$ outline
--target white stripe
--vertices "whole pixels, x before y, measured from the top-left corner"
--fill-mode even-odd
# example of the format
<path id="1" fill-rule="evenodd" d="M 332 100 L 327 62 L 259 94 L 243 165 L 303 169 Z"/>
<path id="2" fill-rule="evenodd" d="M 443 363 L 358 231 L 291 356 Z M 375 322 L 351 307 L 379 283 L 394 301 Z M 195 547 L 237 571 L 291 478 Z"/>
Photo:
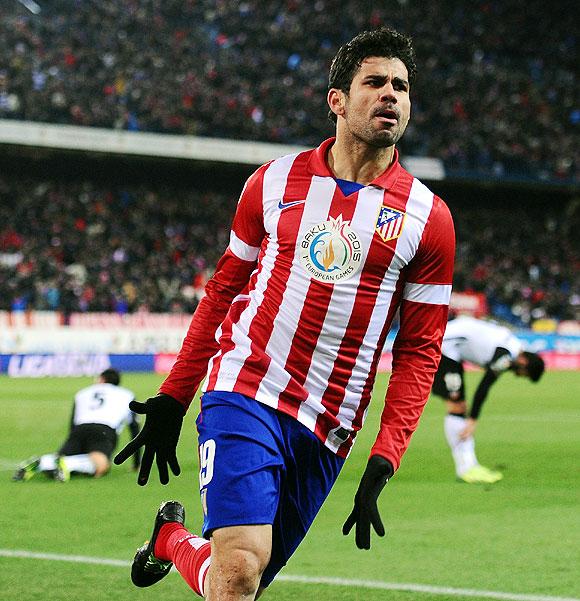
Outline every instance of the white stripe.
<path id="1" fill-rule="evenodd" d="M 410 301 L 429 304 L 444 305 L 448 305 L 450 298 L 452 285 L 421 284 L 419 283 L 406 283 L 404 289 L 403 298 Z"/>
<path id="2" fill-rule="evenodd" d="M 9 459 L 1 458 L 0 459 L 0 471 L 11 471 L 16 469 L 20 466 L 21 462 L 19 461 Z"/>
<path id="3" fill-rule="evenodd" d="M 356 588 L 414 592 L 436 595 L 443 595 L 495 599 L 507 601 L 580 601 L 576 598 L 566 597 L 558 597 L 541 595 L 521 594 L 514 593 L 473 589 L 462 589 L 450 587 L 442 587 L 408 583 L 392 583 L 377 581 L 323 577 L 313 577 L 282 574 L 276 578 L 276 581 L 296 582 L 310 584 L 325 584 L 333 586 L 341 586 L 356 589 Z"/>
<path id="4" fill-rule="evenodd" d="M 5 557 L 35 559 L 54 561 L 60 561 L 87 564 L 104 565 L 123 567 L 130 566 L 132 562 L 121 560 L 95 557 L 78 555 L 32 552 L 24 550 L 0 549 L 0 556 Z"/>
<path id="5" fill-rule="evenodd" d="M 190 545 L 192 547 L 197 550 L 198 550 L 205 545 L 210 543 L 210 541 L 201 537 L 196 536 L 192 536 L 192 537 L 187 539 L 187 541 Z"/>
<path id="6" fill-rule="evenodd" d="M 390 308 L 401 270 L 412 260 L 416 253 L 423 234 L 424 228 L 432 208 L 433 194 L 415 178 L 411 188 L 405 210 L 407 214 L 402 233 L 397 242 L 392 260 L 385 274 L 368 324 L 367 331 L 361 344 L 351 376 L 345 390 L 345 396 L 338 413 L 338 418 L 341 424 L 350 423 L 349 430 L 359 406 L 362 393 L 379 340 L 379 336 Z"/>
<path id="7" fill-rule="evenodd" d="M 297 329 L 299 320 L 309 287 L 309 276 L 300 264 L 300 248 L 299 241 L 312 226 L 326 220 L 336 187 L 336 182 L 330 178 L 314 176 L 308 191 L 300 224 L 296 239 L 297 241 L 292 265 L 279 310 L 274 320 L 272 334 L 264 352 L 270 357 L 276 357 L 276 362 L 272 360 L 256 394 L 256 399 L 276 408 L 278 395 L 286 386 L 290 378 L 289 374 L 284 368 L 291 348 L 292 340 Z"/>
<path id="8" fill-rule="evenodd" d="M 298 575 L 281 574 L 276 577 L 277 582 L 292 582 L 310 584 L 322 584 L 333 586 L 368 589 L 402 591 L 439 595 L 495 599 L 505 601 L 580 601 L 580 598 L 527 594 L 523 594 L 495 591 L 434 586 L 410 583 L 392 583 L 380 581 L 334 578 L 330 577 L 313 577 Z M 131 561 L 76 555 L 67 555 L 51 553 L 40 553 L 23 550 L 0 549 L 0 556 L 5 557 L 70 562 L 97 565 L 113 566 L 126 568 L 132 565 Z"/>
<path id="9" fill-rule="evenodd" d="M 242 260 L 251 262 L 256 261 L 259 253 L 259 248 L 251 246 L 246 243 L 238 237 L 233 230 L 230 233 L 230 238 L 229 247 L 233 254 Z"/>
<path id="10" fill-rule="evenodd" d="M 199 570 L 198 581 L 198 589 L 205 598 L 204 582 L 206 573 L 210 566 L 211 562 L 211 554 L 202 564 Z"/>
<path id="11" fill-rule="evenodd" d="M 400 233 L 402 226 L 404 222 L 404 216 L 399 218 L 396 221 L 396 228 L 394 232 L 393 233 L 393 237 L 397 237 Z"/>
<path id="12" fill-rule="evenodd" d="M 283 197 L 288 175 L 297 155 L 288 155 L 273 162 L 264 173 L 262 191 L 265 228 L 269 235 L 268 242 L 262 261 L 261 270 L 254 289 L 250 293 L 250 302 L 240 316 L 240 320 L 232 326 L 232 341 L 235 346 L 221 357 L 219 370 L 214 388 L 216 390 L 231 390 L 237 379 L 246 359 L 251 353 L 251 342 L 247 335 L 251 324 L 261 303 L 278 254 L 277 223 L 280 211 L 271 211 L 271 205 Z"/>
<path id="13" fill-rule="evenodd" d="M 406 208 L 406 215 L 402 233 L 397 243 L 395 251 L 405 265 L 409 263 L 414 256 L 420 243 L 424 228 L 431 211 L 433 203 L 433 193 L 423 184 L 418 180 L 414 178 Z"/>
<path id="14" fill-rule="evenodd" d="M 376 216 L 383 200 L 384 190 L 372 187 L 365 187 L 359 192 L 350 226 L 360 239 L 362 253 L 361 264 L 357 273 L 348 280 L 334 286 L 322 329 L 325 335 L 318 340 L 304 387 L 308 390 L 309 395 L 307 401 L 301 405 L 298 415 L 298 420 L 314 431 L 317 413 L 322 413 L 324 407 L 320 402 L 328 386 L 329 380 L 354 307 L 361 276 L 376 228 L 376 220 L 369 219 L 369 215 Z M 341 441 L 328 439 L 325 443 L 331 450 L 336 451 Z"/>

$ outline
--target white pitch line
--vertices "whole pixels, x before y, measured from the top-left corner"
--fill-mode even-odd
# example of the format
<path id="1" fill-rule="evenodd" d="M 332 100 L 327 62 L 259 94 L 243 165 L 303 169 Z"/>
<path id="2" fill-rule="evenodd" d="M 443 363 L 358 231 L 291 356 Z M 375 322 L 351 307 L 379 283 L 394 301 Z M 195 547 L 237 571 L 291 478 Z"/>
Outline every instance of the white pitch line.
<path id="1" fill-rule="evenodd" d="M 0 556 L 5 557 L 33 559 L 70 562 L 78 563 L 104 565 L 109 565 L 119 567 L 129 567 L 132 563 L 125 560 L 121 560 L 93 557 L 88 556 L 33 552 L 22 550 L 0 549 Z"/>
<path id="2" fill-rule="evenodd" d="M 20 464 L 20 462 L 8 459 L 2 458 L 0 458 L 0 471 L 11 471 L 16 469 Z"/>
<path id="3" fill-rule="evenodd" d="M 276 581 L 311 584 L 324 584 L 332 586 L 365 588 L 370 589 L 386 590 L 466 597 L 493 599 L 504 601 L 580 601 L 579 598 L 511 593 L 505 592 L 432 586 L 407 583 L 391 583 L 378 581 L 355 579 L 344 579 L 325 577 L 312 577 L 296 575 L 282 574 L 277 577 Z M 22 558 L 90 564 L 107 565 L 118 567 L 129 567 L 131 562 L 124 560 L 120 560 L 77 555 L 32 552 L 24 550 L 0 549 L 0 557 Z"/>
<path id="4" fill-rule="evenodd" d="M 355 579 L 344 579 L 325 577 L 313 577 L 282 574 L 275 579 L 281 581 L 316 584 L 323 584 L 374 589 L 424 593 L 429 594 L 494 599 L 506 601 L 580 601 L 580 599 L 551 596 L 533 595 L 471 589 L 464 589 L 449 587 L 443 587 L 406 583 L 391 583 L 379 581 L 370 581 Z"/>

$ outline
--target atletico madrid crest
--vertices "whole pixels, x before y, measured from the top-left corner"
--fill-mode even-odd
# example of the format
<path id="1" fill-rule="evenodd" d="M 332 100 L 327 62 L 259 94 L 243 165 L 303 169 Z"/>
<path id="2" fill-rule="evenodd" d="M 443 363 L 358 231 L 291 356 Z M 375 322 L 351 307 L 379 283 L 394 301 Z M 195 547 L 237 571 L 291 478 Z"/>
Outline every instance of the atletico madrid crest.
<path id="1" fill-rule="evenodd" d="M 382 206 L 379 212 L 375 230 L 385 242 L 398 238 L 402 231 L 405 217 L 405 213 L 389 207 Z"/>

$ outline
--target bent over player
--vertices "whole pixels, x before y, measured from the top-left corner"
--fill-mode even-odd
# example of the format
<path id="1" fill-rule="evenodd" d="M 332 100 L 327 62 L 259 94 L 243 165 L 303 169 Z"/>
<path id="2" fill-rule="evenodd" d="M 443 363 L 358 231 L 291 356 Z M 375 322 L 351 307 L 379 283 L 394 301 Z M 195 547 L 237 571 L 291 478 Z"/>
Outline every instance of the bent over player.
<path id="1" fill-rule="evenodd" d="M 517 376 L 526 377 L 537 383 L 544 371 L 544 360 L 535 353 L 524 351 L 522 344 L 508 328 L 489 322 L 462 315 L 448 323 L 443 340 L 441 361 L 434 380 L 433 393 L 445 399 L 448 411 L 444 424 L 446 439 L 451 449 L 458 478 L 469 483 L 495 483 L 503 477 L 501 473 L 484 467 L 478 463 L 475 453 L 474 434 L 483 404 L 488 395 L 490 388 L 503 372 L 512 371 Z M 464 362 L 470 362 L 486 369 L 475 392 L 468 417 L 465 397 L 464 374 Z"/>
<path id="2" fill-rule="evenodd" d="M 136 436 L 139 430 L 137 417 L 129 408 L 129 404 L 134 398 L 134 394 L 129 390 L 120 386 L 120 375 L 117 370 L 110 368 L 101 373 L 96 383 L 77 392 L 74 401 L 69 436 L 57 453 L 45 454 L 30 460 L 20 467 L 13 476 L 14 481 L 27 481 L 39 473 L 44 473 L 58 481 L 67 482 L 70 478 L 71 472 L 96 477 L 104 476 L 110 469 L 112 455 L 116 447 L 118 435 L 127 424 L 132 436 Z M 135 468 L 139 466 L 139 451 L 134 454 Z"/>
<path id="3" fill-rule="evenodd" d="M 447 206 L 400 165 L 395 145 L 404 132 L 410 117 L 410 91 L 416 68 L 410 39 L 394 31 L 383 29 L 361 33 L 339 50 L 331 66 L 327 99 L 337 134 L 315 149 L 283 157 L 260 167 L 247 181 L 238 204 L 227 249 L 192 320 L 177 361 L 157 396 L 130 406 L 147 417 L 142 433 L 114 459 L 120 463 L 141 446 L 145 447 L 138 483 L 145 484 L 155 457 L 161 482 L 168 482 L 168 467 L 180 474 L 175 451 L 184 412 L 207 371 L 198 423 L 200 468 L 199 480 L 204 519 L 201 539 L 184 528 L 184 508 L 173 500 L 159 507 L 150 541 L 137 551 L 131 577 L 137 586 L 149 586 L 165 576 L 173 563 L 195 593 L 215 601 L 254 599 L 268 586 L 302 540 L 335 481 L 363 423 L 384 342 L 396 311 L 400 310 L 400 327 L 393 349 L 393 368 L 380 428 L 343 531 L 347 535 L 354 526 L 357 547 L 370 549 L 370 524 L 381 537 L 385 533 L 376 504 L 380 492 L 397 469 L 422 412 L 438 364 L 451 287 L 455 233 Z"/>

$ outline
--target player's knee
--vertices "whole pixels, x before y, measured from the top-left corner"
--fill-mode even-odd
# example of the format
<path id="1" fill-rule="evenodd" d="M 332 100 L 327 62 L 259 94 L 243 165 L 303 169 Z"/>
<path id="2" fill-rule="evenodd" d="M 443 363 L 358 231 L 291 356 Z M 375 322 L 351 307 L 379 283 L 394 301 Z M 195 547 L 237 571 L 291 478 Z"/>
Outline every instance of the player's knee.
<path id="1" fill-rule="evenodd" d="M 107 467 L 99 467 L 95 469 L 94 477 L 97 478 L 99 478 L 107 474 L 109 470 L 109 468 Z"/>
<path id="2" fill-rule="evenodd" d="M 223 585 L 230 591 L 241 595 L 252 596 L 258 589 L 261 577 L 270 559 L 271 549 L 271 535 L 269 530 L 263 526 L 256 527 L 238 527 L 222 529 L 215 531 L 212 537 L 212 580 L 217 579 L 219 583 L 215 583 L 219 590 Z"/>
<path id="3" fill-rule="evenodd" d="M 110 466 L 110 462 L 106 455 L 102 453 L 98 452 L 93 452 L 89 454 L 89 456 L 95 467 L 95 471 L 94 476 L 96 478 L 101 477 L 108 473 Z"/>
<path id="4" fill-rule="evenodd" d="M 256 592 L 258 588 L 262 574 L 267 564 L 264 561 L 264 555 L 256 550 L 242 549 L 232 549 L 229 554 L 227 572 L 230 587 L 241 595 L 248 596 Z"/>
<path id="5" fill-rule="evenodd" d="M 461 399 L 457 400 L 448 397 L 447 402 L 447 408 L 448 412 L 456 414 L 465 412 L 467 408 L 466 401 Z"/>

